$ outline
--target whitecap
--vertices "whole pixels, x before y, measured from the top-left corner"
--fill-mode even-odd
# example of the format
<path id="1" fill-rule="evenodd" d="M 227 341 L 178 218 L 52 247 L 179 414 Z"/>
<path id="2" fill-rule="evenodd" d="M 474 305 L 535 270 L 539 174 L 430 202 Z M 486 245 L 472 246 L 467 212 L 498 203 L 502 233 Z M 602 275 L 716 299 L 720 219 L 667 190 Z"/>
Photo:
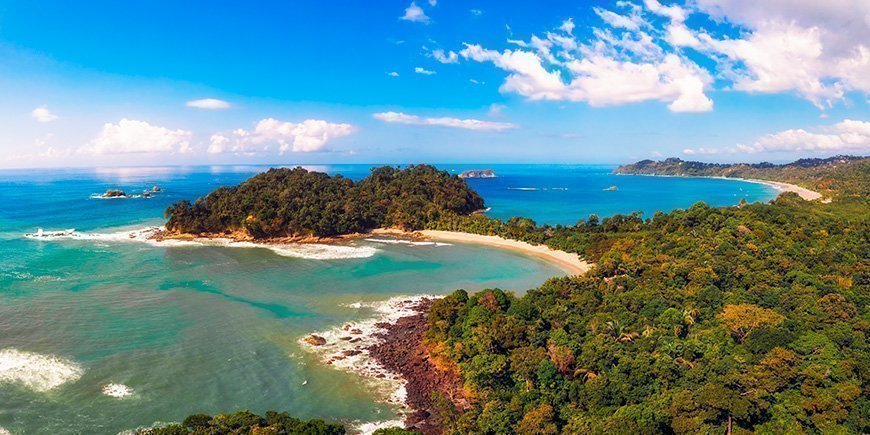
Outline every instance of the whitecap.
<path id="1" fill-rule="evenodd" d="M 111 383 L 103 386 L 101 390 L 103 394 L 112 397 L 120 399 L 129 396 L 133 394 L 133 389 L 123 384 Z"/>
<path id="2" fill-rule="evenodd" d="M 539 188 L 529 187 L 509 187 L 506 189 L 511 190 L 530 191 L 535 191 L 540 190 Z"/>
<path id="3" fill-rule="evenodd" d="M 222 238 L 184 240 L 174 239 L 155 240 L 154 236 L 165 229 L 161 227 L 147 227 L 134 230 L 105 233 L 85 233 L 76 231 L 72 229 L 57 231 L 45 231 L 40 228 L 36 233 L 25 234 L 24 237 L 44 241 L 69 240 L 76 240 L 106 242 L 137 242 L 146 243 L 152 246 L 172 248 L 179 247 L 213 246 L 220 247 L 268 249 L 281 256 L 316 260 L 349 259 L 367 258 L 373 256 L 379 251 L 375 248 L 370 246 L 360 246 L 302 243 L 289 243 L 281 244 L 248 242 Z"/>
<path id="4" fill-rule="evenodd" d="M 55 388 L 65 383 L 77 380 L 83 375 L 84 371 L 82 367 L 71 361 L 60 357 L 23 351 L 12 348 L 0 350 L 0 383 L 12 383 L 19 384 L 33 391 L 40 392 L 45 392 Z"/>
<path id="5" fill-rule="evenodd" d="M 386 420 L 388 421 L 369 422 L 361 423 L 357 422 L 353 427 L 362 435 L 370 435 L 379 429 L 384 429 L 394 427 L 399 427 L 404 428 L 404 420 Z"/>

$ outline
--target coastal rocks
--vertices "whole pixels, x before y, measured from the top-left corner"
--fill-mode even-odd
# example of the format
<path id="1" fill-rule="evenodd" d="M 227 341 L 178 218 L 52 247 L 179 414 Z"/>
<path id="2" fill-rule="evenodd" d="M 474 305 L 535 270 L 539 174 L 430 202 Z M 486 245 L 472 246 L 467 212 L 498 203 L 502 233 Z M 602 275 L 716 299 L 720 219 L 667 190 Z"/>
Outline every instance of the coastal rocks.
<path id="1" fill-rule="evenodd" d="M 497 175 L 490 169 L 483 170 L 467 170 L 462 172 L 458 177 L 464 179 L 471 178 L 497 178 Z"/>
<path id="2" fill-rule="evenodd" d="M 604 189 L 602 190 L 607 191 L 617 191 L 618 189 L 618 187 L 614 185 Z"/>
<path id="3" fill-rule="evenodd" d="M 459 373 L 439 369 L 431 357 L 429 351 L 423 344 L 423 339 L 428 328 L 427 317 L 433 300 L 424 300 L 414 308 L 417 313 L 407 317 L 403 317 L 392 323 L 384 326 L 385 333 L 380 334 L 381 342 L 368 348 L 370 355 L 379 363 L 389 370 L 400 374 L 406 382 L 405 388 L 406 392 L 405 402 L 413 412 L 405 419 L 406 427 L 426 435 L 442 433 L 441 418 L 435 406 L 433 392 L 448 399 L 459 409 L 466 408 L 467 402 L 463 393 L 463 383 Z"/>
<path id="4" fill-rule="evenodd" d="M 102 195 L 103 198 L 126 198 L 130 195 L 121 190 L 113 189 L 109 189 L 103 194 Z"/>
<path id="5" fill-rule="evenodd" d="M 313 346 L 322 346 L 326 344 L 327 340 L 323 337 L 313 334 L 304 339 L 305 342 Z"/>

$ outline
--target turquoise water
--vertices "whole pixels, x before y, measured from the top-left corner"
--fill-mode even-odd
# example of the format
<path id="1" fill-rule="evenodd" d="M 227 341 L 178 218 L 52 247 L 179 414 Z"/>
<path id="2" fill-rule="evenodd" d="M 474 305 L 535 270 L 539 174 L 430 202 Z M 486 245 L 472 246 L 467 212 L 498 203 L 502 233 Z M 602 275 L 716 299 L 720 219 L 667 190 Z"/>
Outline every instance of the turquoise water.
<path id="1" fill-rule="evenodd" d="M 215 247 L 158 247 L 121 238 L 41 241 L 21 237 L 39 227 L 106 234 L 161 223 L 162 210 L 175 200 L 200 196 L 220 185 L 234 184 L 265 168 L 259 167 L 197 167 L 82 170 L 0 171 L 0 427 L 14 433 L 113 433 L 162 421 L 178 421 L 193 412 L 213 413 L 246 408 L 258 412 L 277 408 L 305 418 L 320 417 L 354 423 L 393 419 L 396 406 L 385 403 L 370 381 L 326 365 L 297 342 L 305 335 L 371 317 L 374 311 L 363 303 L 422 293 L 443 294 L 459 287 L 474 290 L 495 286 L 522 291 L 562 272 L 546 263 L 511 252 L 471 245 L 413 246 L 357 241 L 352 249 L 377 249 L 372 257 L 322 260 L 280 256 L 270 250 Z M 469 181 L 484 195 L 494 216 L 526 215 L 547 223 L 570 223 L 584 215 L 686 207 L 703 198 L 717 204 L 735 204 L 743 196 L 750 200 L 769 199 L 774 193 L 764 186 L 733 181 L 612 176 L 606 166 L 493 166 L 501 179 Z M 136 193 L 157 184 L 166 191 L 151 199 L 90 200 L 90 195 L 115 187 Z M 368 173 L 367 165 L 314 168 L 359 178 Z M 133 393 L 119 399 L 101 391 L 108 384 L 126 385 Z M 512 190 L 507 187 L 530 187 L 542 190 Z M 601 191 L 614 183 L 619 191 Z"/>

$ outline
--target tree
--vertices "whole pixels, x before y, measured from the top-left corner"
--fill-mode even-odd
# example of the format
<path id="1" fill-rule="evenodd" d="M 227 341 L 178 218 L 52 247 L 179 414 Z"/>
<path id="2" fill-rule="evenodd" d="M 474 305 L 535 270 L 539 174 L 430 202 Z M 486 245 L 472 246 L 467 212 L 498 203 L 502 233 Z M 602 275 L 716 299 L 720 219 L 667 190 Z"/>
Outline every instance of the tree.
<path id="1" fill-rule="evenodd" d="M 775 312 L 775 311 L 750 304 L 740 304 L 736 305 L 726 305 L 721 313 L 716 316 L 722 324 L 726 326 L 730 332 L 738 337 L 738 341 L 742 343 L 750 332 L 758 328 L 765 327 L 772 327 L 778 325 L 784 320 L 784 316 Z"/>

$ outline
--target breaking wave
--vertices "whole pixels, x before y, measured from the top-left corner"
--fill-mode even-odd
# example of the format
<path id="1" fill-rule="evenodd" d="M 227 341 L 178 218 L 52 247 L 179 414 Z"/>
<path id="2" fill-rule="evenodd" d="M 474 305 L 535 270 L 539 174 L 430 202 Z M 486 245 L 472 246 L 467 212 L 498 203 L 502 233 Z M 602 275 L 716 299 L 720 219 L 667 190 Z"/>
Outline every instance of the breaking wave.
<path id="1" fill-rule="evenodd" d="M 101 390 L 103 394 L 112 397 L 120 399 L 129 396 L 133 394 L 133 389 L 127 386 L 122 384 L 111 383 L 103 386 Z"/>
<path id="2" fill-rule="evenodd" d="M 79 365 L 69 360 L 55 356 L 22 351 L 12 348 L 0 350 L 0 383 L 12 383 L 21 385 L 33 391 L 40 392 L 46 392 L 66 383 L 78 380 L 84 374 L 84 369 Z"/>
<path id="3" fill-rule="evenodd" d="M 342 370 L 360 375 L 370 381 L 373 389 L 388 403 L 400 406 L 407 412 L 405 402 L 406 396 L 405 381 L 400 375 L 389 370 L 376 361 L 370 354 L 368 348 L 382 342 L 381 334 L 387 331 L 382 327 L 386 324 L 395 323 L 398 319 L 416 314 L 414 308 L 425 299 L 441 298 L 434 295 L 419 295 L 415 296 L 396 296 L 385 301 L 373 302 L 359 302 L 343 305 L 350 308 L 371 310 L 373 316 L 360 321 L 352 322 L 325 331 L 315 332 L 299 340 L 303 348 L 318 356 L 322 362 Z M 322 339 L 322 344 L 314 344 L 313 336 Z M 371 432 L 381 426 L 372 426 Z"/>
<path id="4" fill-rule="evenodd" d="M 26 238 L 45 241 L 74 240 L 109 242 L 137 242 L 146 243 L 152 246 L 173 248 L 174 247 L 209 246 L 236 248 L 247 248 L 268 249 L 281 256 L 317 260 L 348 259 L 355 259 L 372 257 L 379 251 L 375 248 L 370 246 L 360 246 L 338 245 L 306 243 L 292 243 L 280 244 L 247 242 L 221 238 L 207 239 L 203 238 L 191 240 L 163 239 L 159 240 L 152 237 L 164 229 L 160 227 L 148 227 L 141 229 L 108 233 L 84 233 L 71 229 L 56 231 L 46 231 L 40 228 L 36 233 L 24 234 Z"/>

